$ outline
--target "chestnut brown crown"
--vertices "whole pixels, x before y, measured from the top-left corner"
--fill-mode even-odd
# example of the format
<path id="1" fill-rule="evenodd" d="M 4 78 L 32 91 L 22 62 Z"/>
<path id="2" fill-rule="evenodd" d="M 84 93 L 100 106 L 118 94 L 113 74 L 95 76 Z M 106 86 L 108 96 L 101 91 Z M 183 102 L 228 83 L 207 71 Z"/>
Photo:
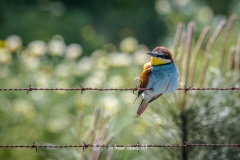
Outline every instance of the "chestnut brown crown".
<path id="1" fill-rule="evenodd" d="M 165 47 L 163 46 L 159 46 L 155 48 L 154 47 L 153 52 L 163 52 L 164 54 L 164 55 L 168 56 L 172 63 L 174 63 L 171 52 Z"/>

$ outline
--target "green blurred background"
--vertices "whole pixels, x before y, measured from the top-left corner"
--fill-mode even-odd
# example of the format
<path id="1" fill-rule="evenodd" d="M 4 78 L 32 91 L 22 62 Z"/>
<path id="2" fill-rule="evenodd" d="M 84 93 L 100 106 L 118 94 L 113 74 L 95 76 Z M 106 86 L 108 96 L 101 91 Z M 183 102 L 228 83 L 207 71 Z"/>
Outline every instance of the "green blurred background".
<path id="1" fill-rule="evenodd" d="M 75 0 L 56 1 L 44 0 L 1 0 L 0 28 L 1 30 L 0 35 L 3 39 L 12 34 L 17 34 L 22 38 L 24 46 L 36 39 L 42 40 L 48 42 L 55 34 L 59 34 L 63 36 L 66 43 L 80 43 L 84 49 L 84 53 L 89 54 L 96 49 L 99 49 L 107 43 L 113 43 L 116 45 L 124 38 L 128 36 L 133 36 L 141 43 L 145 44 L 152 48 L 159 44 L 162 44 L 168 37 L 173 35 L 178 22 L 188 23 L 191 19 L 198 23 L 200 30 L 202 25 L 211 24 L 215 22 L 217 18 L 230 16 L 233 12 L 238 12 L 239 4 L 237 0 L 209 0 L 196 1 L 186 0 L 182 1 L 178 0 L 165 1 L 157 0 L 146 1 L 142 0 L 139 1 L 135 0 L 121 0 L 117 1 L 113 0 L 105 0 L 100 2 L 93 0 L 83 0 L 79 1 Z"/>
<path id="2" fill-rule="evenodd" d="M 133 80 L 142 72 L 142 65 L 148 61 L 150 57 L 145 53 L 158 45 L 163 45 L 173 51 L 173 55 L 180 74 L 179 81 L 179 87 L 189 86 L 200 87 L 239 87 L 240 55 L 240 41 L 239 30 L 240 2 L 236 0 L 204 0 L 200 1 L 182 0 L 152 0 L 148 1 L 138 0 L 78 0 L 53 1 L 49 0 L 2 0 L 0 7 L 0 88 L 25 88 L 29 86 L 41 88 L 77 88 L 80 84 L 84 87 L 113 88 L 133 88 L 139 83 Z M 38 145 L 61 145 L 82 144 L 82 142 L 94 144 L 136 144 L 139 140 L 140 144 L 181 144 L 185 141 L 195 143 L 235 143 L 239 140 L 240 126 L 239 128 L 240 94 L 236 91 L 202 91 L 196 92 L 190 91 L 186 94 L 182 91 L 176 91 L 175 95 L 167 94 L 153 102 L 140 118 L 135 116 L 140 100 L 133 104 L 136 95 L 129 91 L 112 92 L 88 91 L 81 92 L 73 91 L 35 91 L 27 93 L 22 91 L 7 91 L 0 94 L 0 145 L 31 145 L 34 141 Z M 179 149 L 165 149 L 149 148 L 143 151 L 115 150 L 111 152 L 106 149 L 100 153 L 88 148 L 83 153 L 82 149 L 39 149 L 37 153 L 30 149 L 0 149 L 0 159 L 96 159 L 195 159 L 240 159 L 239 148 L 208 148 Z M 203 29 L 208 30 L 206 35 L 200 42 Z M 191 44 L 187 42 L 192 37 Z"/>

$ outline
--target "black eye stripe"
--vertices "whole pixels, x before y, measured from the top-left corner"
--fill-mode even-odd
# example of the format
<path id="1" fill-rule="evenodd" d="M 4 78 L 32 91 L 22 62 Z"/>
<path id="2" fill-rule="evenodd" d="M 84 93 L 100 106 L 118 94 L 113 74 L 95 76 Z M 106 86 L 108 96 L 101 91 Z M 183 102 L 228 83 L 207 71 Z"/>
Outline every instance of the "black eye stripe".
<path id="1" fill-rule="evenodd" d="M 170 56 L 168 55 L 159 55 L 156 57 L 160 57 L 166 59 L 170 59 Z"/>

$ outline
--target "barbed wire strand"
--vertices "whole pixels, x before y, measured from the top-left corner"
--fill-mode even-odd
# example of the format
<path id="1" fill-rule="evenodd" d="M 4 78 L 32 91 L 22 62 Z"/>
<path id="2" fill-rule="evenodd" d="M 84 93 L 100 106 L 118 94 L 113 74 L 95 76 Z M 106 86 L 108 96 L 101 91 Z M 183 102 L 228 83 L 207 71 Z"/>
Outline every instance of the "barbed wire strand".
<path id="1" fill-rule="evenodd" d="M 139 144 L 139 142 L 136 144 L 132 144 L 122 145 L 118 144 L 112 145 L 111 144 L 107 145 L 101 144 L 102 145 L 94 144 L 87 144 L 84 142 L 80 145 L 36 145 L 34 141 L 32 145 L 0 145 L 0 149 L 3 148 L 13 149 L 14 148 L 35 148 L 37 153 L 37 149 L 42 148 L 79 148 L 83 148 L 83 151 L 88 148 L 110 148 L 114 149 L 121 148 L 136 148 L 140 149 L 145 148 L 143 149 L 152 148 L 171 148 L 190 147 L 232 147 L 236 148 L 240 147 L 240 143 L 239 142 L 232 144 L 198 144 L 186 143 L 179 145 L 180 144 L 172 145 L 167 145 L 143 144 Z"/>
<path id="2" fill-rule="evenodd" d="M 30 84 L 29 88 L 0 88 L 0 91 L 27 91 L 27 95 L 29 91 L 55 91 L 53 90 L 62 91 L 78 91 L 78 89 L 82 93 L 85 91 L 94 91 L 92 90 L 99 91 L 125 91 L 130 90 L 134 92 L 134 91 L 141 90 L 152 90 L 152 88 L 136 88 L 138 87 L 132 88 L 94 88 L 88 87 L 90 88 L 85 88 L 80 85 L 79 84 L 80 88 L 43 88 L 31 87 L 31 85 Z M 185 93 L 189 91 L 206 91 L 213 90 L 224 91 L 228 90 L 235 91 L 239 91 L 240 89 L 239 87 L 231 86 L 233 87 L 221 88 L 217 88 L 219 87 L 213 88 L 214 87 L 208 88 L 195 88 L 192 86 L 190 87 L 184 86 L 184 88 L 177 88 L 177 90 L 181 90 L 185 91 Z"/>

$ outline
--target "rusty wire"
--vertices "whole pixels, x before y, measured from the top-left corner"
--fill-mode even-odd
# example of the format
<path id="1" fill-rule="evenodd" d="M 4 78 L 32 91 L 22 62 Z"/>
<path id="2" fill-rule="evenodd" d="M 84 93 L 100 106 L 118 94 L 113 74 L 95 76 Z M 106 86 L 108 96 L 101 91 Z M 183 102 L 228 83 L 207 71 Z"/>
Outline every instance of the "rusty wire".
<path id="1" fill-rule="evenodd" d="M 82 148 L 83 150 L 83 151 L 88 148 L 94 148 L 97 150 L 99 150 L 95 148 L 109 148 L 114 150 L 120 148 L 134 148 L 140 150 L 145 150 L 148 148 L 175 148 L 192 147 L 233 147 L 235 148 L 240 147 L 240 143 L 239 142 L 232 144 L 198 144 L 186 143 L 186 142 L 183 144 L 169 145 L 165 145 L 143 144 L 139 144 L 139 142 L 136 144 L 118 145 L 120 144 L 110 145 L 112 144 L 107 145 L 101 144 L 102 145 L 96 144 L 86 144 L 84 141 L 83 144 L 77 145 L 36 145 L 34 141 L 32 145 L 0 145 L 0 149 L 3 148 L 12 148 L 10 149 L 17 148 L 32 148 L 38 150 L 36 149 L 43 148 L 50 148 L 54 149 L 61 148 Z"/>
<path id="2" fill-rule="evenodd" d="M 84 150 L 83 151 L 88 148 L 98 147 L 103 148 L 107 148 L 112 147 L 113 151 L 117 148 L 135 148 L 139 151 L 143 148 L 178 148 L 183 147 L 181 148 L 190 147 L 232 147 L 237 148 L 235 147 L 240 147 L 240 143 L 238 142 L 234 144 L 196 144 L 188 143 L 172 145 L 168 145 L 142 144 L 137 143 L 139 144 L 118 145 L 120 144 L 112 145 L 106 145 L 100 144 L 102 145 L 91 144 L 87 144 L 84 142 L 80 145 L 36 145 L 34 141 L 32 145 L 0 145 L 0 149 L 3 148 L 32 148 L 36 150 L 36 153 L 38 148 L 56 148 L 54 149 L 61 148 L 81 148 Z M 31 91 L 51 91 L 55 90 L 66 91 L 81 91 L 83 94 L 83 91 L 90 91 L 94 90 L 99 91 L 127 91 L 129 90 L 135 92 L 133 91 L 142 90 L 152 90 L 152 88 L 136 88 L 138 87 L 132 88 L 85 88 L 80 85 L 80 88 L 43 88 L 31 87 L 31 85 L 30 84 L 29 88 L 0 88 L 0 91 L 27 91 L 27 93 Z M 194 90 L 199 90 L 203 91 L 214 90 L 224 91 L 228 90 L 232 91 L 236 91 L 240 90 L 240 88 L 235 86 L 227 88 L 195 88 L 192 86 L 190 87 L 184 86 L 184 88 L 179 88 L 176 90 L 182 90 L 186 92 Z"/>
<path id="3" fill-rule="evenodd" d="M 83 91 L 94 91 L 92 90 L 99 91 L 127 91 L 129 90 L 135 92 L 133 91 L 142 90 L 152 90 L 152 88 L 136 88 L 138 87 L 132 88 L 90 88 L 92 87 L 88 88 L 82 87 L 80 84 L 80 88 L 43 88 L 31 87 L 31 85 L 27 88 L 0 88 L 0 91 L 27 91 L 27 93 L 31 91 L 52 91 L 56 90 L 61 91 L 81 91 L 83 94 Z M 194 88 L 193 86 L 189 87 L 185 86 L 183 88 L 179 88 L 176 90 L 182 90 L 186 92 L 195 90 L 200 91 L 205 91 L 214 90 L 225 91 L 227 90 L 236 91 L 240 90 L 240 88 L 235 86 L 224 88 Z"/>

